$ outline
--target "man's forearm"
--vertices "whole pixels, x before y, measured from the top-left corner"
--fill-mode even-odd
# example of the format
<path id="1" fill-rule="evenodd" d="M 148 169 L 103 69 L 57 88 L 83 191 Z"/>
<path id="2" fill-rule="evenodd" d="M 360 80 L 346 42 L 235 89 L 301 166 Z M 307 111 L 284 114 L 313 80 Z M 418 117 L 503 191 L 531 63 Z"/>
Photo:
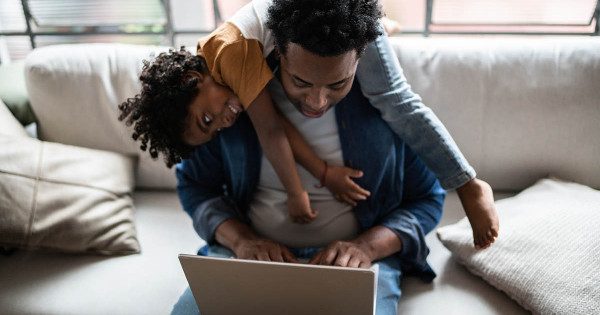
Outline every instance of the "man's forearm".
<path id="1" fill-rule="evenodd" d="M 244 240 L 248 240 L 257 239 L 258 237 L 250 227 L 245 223 L 239 220 L 235 219 L 229 219 L 220 224 L 217 228 L 215 232 L 215 238 L 217 242 L 235 252 L 236 247 Z"/>
<path id="2" fill-rule="evenodd" d="M 387 257 L 402 250 L 402 242 L 394 232 L 383 226 L 374 226 L 374 227 L 366 231 L 352 241 L 364 250 L 371 257 L 371 261 L 375 261 Z"/>

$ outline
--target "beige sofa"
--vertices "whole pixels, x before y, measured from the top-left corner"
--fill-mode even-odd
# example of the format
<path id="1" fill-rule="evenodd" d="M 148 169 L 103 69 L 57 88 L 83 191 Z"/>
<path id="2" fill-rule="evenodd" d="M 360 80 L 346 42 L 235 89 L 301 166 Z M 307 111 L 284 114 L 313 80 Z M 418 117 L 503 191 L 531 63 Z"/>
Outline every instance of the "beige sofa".
<path id="1" fill-rule="evenodd" d="M 173 171 L 148 158 L 130 138 L 131 131 L 117 120 L 119 103 L 134 95 L 140 86 L 136 79 L 141 67 L 141 60 L 167 48 L 110 44 L 88 44 L 40 48 L 31 53 L 26 62 L 26 79 L 32 105 L 38 120 L 38 137 L 43 140 L 116 152 L 136 158 L 135 222 L 142 253 L 124 256 L 75 255 L 32 251 L 18 251 L 0 258 L 0 314 L 167 314 L 187 285 L 177 259 L 179 253 L 194 253 L 204 243 L 196 234 L 187 215 L 183 212 L 173 189 L 175 182 Z M 441 118 L 480 177 L 492 184 L 497 199 L 510 196 L 534 183 L 537 179 L 552 175 L 600 188 L 600 39 L 587 37 L 571 38 L 392 38 L 399 59 L 413 88 Z M 403 279 L 399 313 L 404 314 L 521 314 L 527 312 L 506 295 L 470 273 L 455 261 L 432 232 L 427 238 L 431 251 L 429 262 L 439 275 L 432 284 L 425 284 L 414 278 Z M 441 226 L 452 224 L 464 216 L 456 195 L 452 192 L 448 194 Z"/>

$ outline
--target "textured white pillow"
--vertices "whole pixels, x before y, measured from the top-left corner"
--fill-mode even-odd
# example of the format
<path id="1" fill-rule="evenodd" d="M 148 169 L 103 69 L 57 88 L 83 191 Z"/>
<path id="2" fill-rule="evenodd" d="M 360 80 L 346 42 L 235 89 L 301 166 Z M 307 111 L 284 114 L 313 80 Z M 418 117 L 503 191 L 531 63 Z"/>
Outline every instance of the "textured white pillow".
<path id="1" fill-rule="evenodd" d="M 438 238 L 452 253 L 455 258 L 472 272 L 506 293 L 526 309 L 538 314 L 600 314 L 600 243 L 598 239 L 598 230 L 600 226 L 600 191 L 579 184 L 550 179 L 543 179 L 514 197 L 496 202 L 500 223 L 500 236 L 488 250 L 476 251 L 472 245 L 472 234 L 470 226 L 466 218 L 453 225 L 442 227 L 437 230 Z"/>
<path id="2" fill-rule="evenodd" d="M 96 150 L 41 141 L 33 138 L 10 136 L 0 134 L 0 247 L 38 249 L 66 252 L 95 253 L 108 255 L 138 253 L 140 248 L 134 223 L 132 192 L 134 185 L 134 159 L 113 152 Z"/>

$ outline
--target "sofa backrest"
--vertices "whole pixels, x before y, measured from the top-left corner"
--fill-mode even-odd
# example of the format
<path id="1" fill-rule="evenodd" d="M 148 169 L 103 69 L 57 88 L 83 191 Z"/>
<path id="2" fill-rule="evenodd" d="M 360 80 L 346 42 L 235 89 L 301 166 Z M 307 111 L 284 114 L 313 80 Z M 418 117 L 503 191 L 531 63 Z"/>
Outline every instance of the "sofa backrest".
<path id="1" fill-rule="evenodd" d="M 498 190 L 516 191 L 532 185 L 537 179 L 551 175 L 600 188 L 600 38 L 587 37 L 571 38 L 417 38 L 393 37 L 392 42 L 409 83 L 442 120 L 479 176 Z M 173 188 L 176 183 L 173 170 L 166 169 L 162 160 L 154 161 L 131 138 L 131 129 L 118 120 L 118 104 L 139 92 L 140 84 L 138 78 L 143 60 L 168 48 L 163 47 L 110 44 L 82 44 L 44 47 L 33 51 L 26 60 L 26 80 L 32 106 L 38 119 L 38 136 L 44 140 L 118 152 L 139 157 L 137 187 Z"/>
<path id="2" fill-rule="evenodd" d="M 405 74 L 414 91 L 421 95 L 425 104 L 432 108 L 448 129 L 466 157 L 478 173 L 478 177 L 487 181 L 497 190 L 520 190 L 531 185 L 538 179 L 549 175 L 600 188 L 600 37 L 498 38 L 413 38 L 397 37 L 391 39 Z"/>
<path id="3" fill-rule="evenodd" d="M 138 78 L 142 67 L 142 60 L 167 50 L 167 47 L 112 44 L 79 44 L 50 46 L 36 49 L 27 56 L 25 68 L 26 82 L 31 104 L 38 121 L 38 137 L 43 140 L 117 152 L 138 157 L 136 180 L 137 187 L 152 188 L 174 188 L 176 183 L 174 169 L 167 169 L 162 159 L 152 160 L 147 152 L 142 152 L 139 148 L 140 143 L 132 140 L 132 128 L 118 120 L 119 112 L 118 105 L 139 93 L 141 86 Z"/>

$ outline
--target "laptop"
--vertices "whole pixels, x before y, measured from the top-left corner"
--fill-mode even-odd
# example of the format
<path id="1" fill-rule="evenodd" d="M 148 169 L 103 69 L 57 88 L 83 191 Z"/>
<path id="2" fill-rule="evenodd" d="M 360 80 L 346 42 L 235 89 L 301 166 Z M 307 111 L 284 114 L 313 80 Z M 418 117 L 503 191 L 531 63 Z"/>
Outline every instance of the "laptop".
<path id="1" fill-rule="evenodd" d="M 220 258 L 180 254 L 179 259 L 192 292 L 202 315 L 256 314 L 265 315 L 276 314 L 301 315 L 326 315 L 342 314 L 371 315 L 375 314 L 378 266 L 374 265 L 370 269 L 290 263 L 269 262 L 228 258 Z"/>

